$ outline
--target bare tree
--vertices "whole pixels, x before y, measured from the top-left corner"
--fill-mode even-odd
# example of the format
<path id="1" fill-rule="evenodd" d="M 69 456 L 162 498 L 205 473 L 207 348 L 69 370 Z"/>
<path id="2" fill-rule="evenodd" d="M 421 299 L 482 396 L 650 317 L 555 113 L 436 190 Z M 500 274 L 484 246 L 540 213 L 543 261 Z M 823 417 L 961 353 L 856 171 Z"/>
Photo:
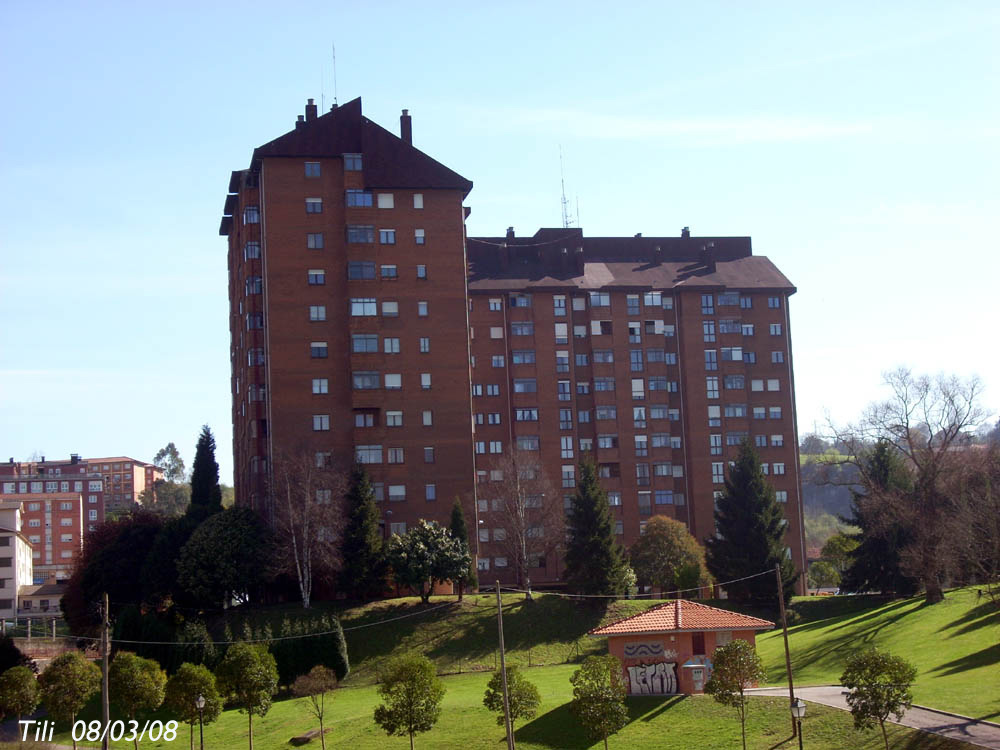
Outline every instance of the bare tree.
<path id="1" fill-rule="evenodd" d="M 505 554 L 514 573 L 517 586 L 526 588 L 530 586 L 529 569 L 544 559 L 547 563 L 557 549 L 562 535 L 563 516 L 561 496 L 545 472 L 537 452 L 513 449 L 494 460 L 488 491 L 489 499 L 489 511 L 480 514 L 480 522 L 492 528 L 492 540 Z"/>
<path id="2" fill-rule="evenodd" d="M 869 405 L 858 423 L 836 431 L 836 438 L 848 446 L 851 461 L 859 467 L 871 514 L 905 527 L 909 540 L 900 557 L 902 570 L 920 580 L 925 589 L 928 604 L 943 600 L 943 586 L 959 560 L 962 541 L 968 537 L 968 495 L 954 490 L 960 484 L 968 463 L 961 458 L 969 443 L 968 436 L 986 419 L 987 413 L 980 403 L 982 385 L 978 378 L 961 379 L 955 376 L 918 376 L 905 367 L 884 374 L 885 383 L 891 391 L 891 398 Z M 888 441 L 904 458 L 913 481 L 905 488 L 881 489 L 864 475 L 865 465 L 860 459 L 879 440 Z"/>
<path id="3" fill-rule="evenodd" d="M 959 485 L 951 488 L 951 492 L 960 496 L 963 515 L 961 521 L 965 531 L 961 546 L 961 568 L 966 582 L 983 585 L 995 604 L 1000 605 L 1000 444 L 970 446 L 959 458 L 962 464 L 958 477 Z"/>
<path id="4" fill-rule="evenodd" d="M 301 450 L 282 455 L 274 461 L 271 491 L 271 503 L 276 541 L 276 556 L 273 562 L 276 572 L 295 573 L 304 607 L 309 609 L 315 576 L 335 571 L 339 563 L 338 543 L 342 522 L 341 502 L 346 484 L 343 473 L 327 465 L 318 465 L 312 452 Z"/>

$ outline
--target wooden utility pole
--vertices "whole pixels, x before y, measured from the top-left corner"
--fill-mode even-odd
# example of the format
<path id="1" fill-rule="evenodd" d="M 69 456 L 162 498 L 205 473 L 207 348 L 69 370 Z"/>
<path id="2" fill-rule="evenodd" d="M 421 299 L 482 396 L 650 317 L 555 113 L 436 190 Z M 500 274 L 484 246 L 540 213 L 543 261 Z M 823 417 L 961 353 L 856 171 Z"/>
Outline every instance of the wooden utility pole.
<path id="1" fill-rule="evenodd" d="M 784 645 L 787 676 L 789 688 L 790 711 L 793 737 L 798 734 L 797 724 L 793 714 L 791 714 L 791 707 L 795 705 L 795 698 L 788 640 L 787 622 L 780 569 L 780 564 L 776 564 L 775 569 L 778 598 L 783 630 Z"/>
<path id="2" fill-rule="evenodd" d="M 102 602 L 101 654 L 102 658 L 102 694 L 101 698 L 103 727 L 107 728 L 110 723 L 109 690 L 109 607 L 108 594 L 104 592 Z M 109 732 L 102 732 L 102 750 L 109 750 Z"/>
<path id="3" fill-rule="evenodd" d="M 515 750 L 515 745 L 512 730 L 512 724 L 510 716 L 507 678 L 505 664 L 504 636 L 503 632 L 502 609 L 502 603 L 499 579 L 496 583 L 498 614 L 498 624 L 500 659 L 500 669 L 502 677 L 503 697 L 504 716 L 508 750 Z"/>

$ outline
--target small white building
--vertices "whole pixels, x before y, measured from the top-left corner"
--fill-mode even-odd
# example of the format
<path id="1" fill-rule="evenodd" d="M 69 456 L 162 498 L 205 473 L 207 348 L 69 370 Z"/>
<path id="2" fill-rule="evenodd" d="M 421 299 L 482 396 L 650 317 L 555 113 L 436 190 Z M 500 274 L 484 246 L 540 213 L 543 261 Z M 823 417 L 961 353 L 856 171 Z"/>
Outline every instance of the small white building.
<path id="1" fill-rule="evenodd" d="M 13 618 L 17 613 L 19 591 L 22 586 L 29 586 L 33 584 L 32 567 L 32 548 L 27 538 L 21 531 L 21 502 L 0 502 L 0 618 Z"/>

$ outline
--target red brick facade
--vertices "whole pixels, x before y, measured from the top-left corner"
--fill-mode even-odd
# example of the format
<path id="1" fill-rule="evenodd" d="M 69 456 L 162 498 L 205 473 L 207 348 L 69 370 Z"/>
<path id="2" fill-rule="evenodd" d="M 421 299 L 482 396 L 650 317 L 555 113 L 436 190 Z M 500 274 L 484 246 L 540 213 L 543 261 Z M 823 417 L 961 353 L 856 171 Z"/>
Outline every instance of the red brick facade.
<path id="1" fill-rule="evenodd" d="M 533 237 L 464 238 L 464 201 L 471 184 L 362 117 L 358 99 L 319 118 L 311 102 L 296 129 L 255 151 L 250 169 L 233 173 L 220 233 L 228 236 L 236 500 L 267 512 L 266 485 L 270 461 L 284 453 L 304 453 L 345 466 L 355 454 L 369 466 L 389 533 L 424 518 L 446 521 L 455 496 L 464 500 L 483 574 L 510 580 L 509 564 L 490 532 L 502 524 L 492 513 L 496 462 L 516 447 L 536 456 L 557 491 L 544 502 L 563 504 L 575 486 L 576 466 L 585 455 L 595 458 L 612 499 L 623 545 L 632 544 L 650 514 L 680 518 L 700 540 L 713 533 L 713 493 L 742 436 L 756 441 L 786 508 L 789 552 L 801 571 L 804 565 L 788 306 L 794 287 L 766 258 L 751 255 L 750 238 L 586 238 L 579 229 L 542 229 Z M 562 572 L 557 554 L 533 560 L 535 582 L 558 582 Z M 558 540 L 564 534 L 558 523 L 537 532 Z"/>

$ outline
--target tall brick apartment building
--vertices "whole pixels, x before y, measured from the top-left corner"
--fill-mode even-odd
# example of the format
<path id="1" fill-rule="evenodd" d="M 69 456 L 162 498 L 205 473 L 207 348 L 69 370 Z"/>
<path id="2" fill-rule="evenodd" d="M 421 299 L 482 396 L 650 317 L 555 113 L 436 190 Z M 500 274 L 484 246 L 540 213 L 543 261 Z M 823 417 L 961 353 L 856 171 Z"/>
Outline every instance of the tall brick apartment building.
<path id="1" fill-rule="evenodd" d="M 266 483 L 272 457 L 298 454 L 344 466 L 353 456 L 369 466 L 388 532 L 402 532 L 421 517 L 447 521 L 453 497 L 461 497 L 474 523 L 480 570 L 509 575 L 492 508 L 496 462 L 512 451 L 535 454 L 564 503 L 575 487 L 576 465 L 586 455 L 595 460 L 612 502 L 623 544 L 632 544 L 650 515 L 663 514 L 683 520 L 698 539 L 713 534 L 713 495 L 720 490 L 726 463 L 744 436 L 754 440 L 787 512 L 789 553 L 801 570 L 805 561 L 788 306 L 794 287 L 767 258 L 752 255 L 750 238 L 634 237 L 587 238 L 580 229 L 541 229 L 532 236 L 465 237 L 463 203 L 473 184 L 413 147 L 410 117 L 403 110 L 400 139 L 362 116 L 360 98 L 320 116 L 311 100 L 293 130 L 254 151 L 249 169 L 232 172 L 220 233 L 228 237 L 236 501 L 267 511 Z M 530 574 L 536 583 L 560 580 L 562 561 L 547 555 Z M 561 528 L 539 532 L 561 537 Z"/>

